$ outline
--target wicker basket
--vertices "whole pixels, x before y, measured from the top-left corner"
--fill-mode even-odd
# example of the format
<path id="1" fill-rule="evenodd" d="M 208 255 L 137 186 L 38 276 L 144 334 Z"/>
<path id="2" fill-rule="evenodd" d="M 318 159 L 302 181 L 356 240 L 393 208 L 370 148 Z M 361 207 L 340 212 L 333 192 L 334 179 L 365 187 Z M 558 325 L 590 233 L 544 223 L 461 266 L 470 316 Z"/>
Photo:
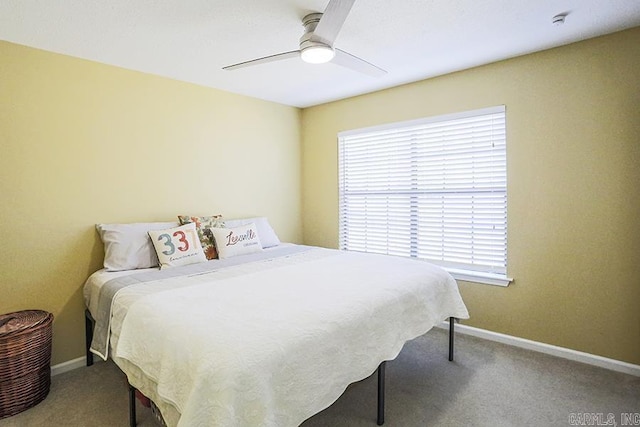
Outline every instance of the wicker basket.
<path id="1" fill-rule="evenodd" d="M 38 310 L 27 310 L 8 314 L 0 315 L 0 419 L 14 415 L 36 405 L 46 397 L 49 391 L 51 379 L 50 370 L 52 330 L 53 315 L 47 312 Z"/>

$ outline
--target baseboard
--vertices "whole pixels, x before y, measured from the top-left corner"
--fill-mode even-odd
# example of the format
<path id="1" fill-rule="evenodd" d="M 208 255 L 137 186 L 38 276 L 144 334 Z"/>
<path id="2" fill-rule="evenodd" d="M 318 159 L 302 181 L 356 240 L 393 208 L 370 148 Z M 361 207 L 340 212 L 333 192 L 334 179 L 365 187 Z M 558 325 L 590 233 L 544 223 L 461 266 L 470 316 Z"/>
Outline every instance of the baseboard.
<path id="1" fill-rule="evenodd" d="M 74 359 L 58 364 L 51 366 L 51 375 L 54 376 L 82 367 L 86 365 L 86 357 L 80 357 L 75 359 Z"/>
<path id="2" fill-rule="evenodd" d="M 613 359 L 552 345 L 508 335 L 460 324 L 455 324 L 455 331 L 460 333 L 525 349 L 555 356 L 615 371 L 640 377 L 640 365 L 633 364 Z M 450 323 L 444 322 L 436 327 L 448 329 Z"/>
<path id="3" fill-rule="evenodd" d="M 615 371 L 640 377 L 640 365 L 633 364 L 578 351 L 556 346 L 508 335 L 456 323 L 455 332 L 505 344 L 529 350 L 547 354 Z M 85 357 L 80 357 L 75 359 L 52 366 L 51 371 L 52 376 L 60 374 L 82 367 L 86 365 L 86 361 Z M 445 329 L 449 328 L 448 321 L 436 326 Z M 94 358 L 98 363 L 100 358 Z"/>

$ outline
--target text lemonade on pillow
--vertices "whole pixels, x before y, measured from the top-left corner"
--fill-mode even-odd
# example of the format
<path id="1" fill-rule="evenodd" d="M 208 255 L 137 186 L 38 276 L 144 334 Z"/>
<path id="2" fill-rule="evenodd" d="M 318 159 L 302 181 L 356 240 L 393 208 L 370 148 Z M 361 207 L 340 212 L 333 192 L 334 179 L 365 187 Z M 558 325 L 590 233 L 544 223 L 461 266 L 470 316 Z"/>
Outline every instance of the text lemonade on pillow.
<path id="1" fill-rule="evenodd" d="M 257 235 L 252 229 L 248 229 L 246 233 L 242 234 L 236 234 L 231 230 L 226 237 L 226 242 L 225 246 L 232 246 L 236 245 L 240 243 L 242 247 L 247 247 L 260 244 L 256 241 Z"/>

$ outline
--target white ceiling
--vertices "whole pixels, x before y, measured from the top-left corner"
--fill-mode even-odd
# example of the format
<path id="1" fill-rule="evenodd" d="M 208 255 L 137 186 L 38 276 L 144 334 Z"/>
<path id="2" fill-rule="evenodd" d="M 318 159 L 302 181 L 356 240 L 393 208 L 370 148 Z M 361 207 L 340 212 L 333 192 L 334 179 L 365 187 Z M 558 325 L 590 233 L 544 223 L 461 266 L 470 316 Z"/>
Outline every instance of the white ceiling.
<path id="1" fill-rule="evenodd" d="M 329 0 L 1 0 L 0 5 L 0 39 L 20 44 L 198 84 L 298 107 L 305 107 L 386 88 L 570 43 L 640 25 L 640 0 L 357 0 L 335 42 L 337 47 L 389 71 L 383 78 L 369 77 L 331 63 L 314 65 L 304 63 L 298 58 L 231 71 L 222 70 L 223 66 L 276 53 L 298 49 L 298 41 L 303 32 L 301 18 L 309 12 L 323 12 Z M 568 12 L 565 24 L 557 27 L 552 24 L 552 16 Z"/>

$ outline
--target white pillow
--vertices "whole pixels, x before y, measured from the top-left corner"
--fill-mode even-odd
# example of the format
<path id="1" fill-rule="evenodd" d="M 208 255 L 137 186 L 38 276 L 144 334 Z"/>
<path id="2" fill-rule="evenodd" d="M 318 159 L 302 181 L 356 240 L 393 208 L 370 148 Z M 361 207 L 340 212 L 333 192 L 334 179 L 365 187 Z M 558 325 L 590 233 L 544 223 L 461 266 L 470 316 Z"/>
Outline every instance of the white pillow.
<path id="1" fill-rule="evenodd" d="M 262 246 L 257 227 L 253 222 L 247 225 L 242 225 L 232 228 L 211 228 L 216 244 L 217 251 L 220 259 L 230 258 L 230 257 L 262 251 Z"/>
<path id="2" fill-rule="evenodd" d="M 202 248 L 196 229 L 196 223 L 190 223 L 177 227 L 163 230 L 149 231 L 149 235 L 159 261 L 161 270 L 166 268 L 198 263 L 207 261 Z"/>
<path id="3" fill-rule="evenodd" d="M 108 271 L 118 271 L 157 267 L 158 261 L 155 251 L 148 235 L 148 231 L 153 230 L 164 229 L 177 226 L 178 222 L 155 222 L 151 223 L 111 224 L 97 224 L 96 228 L 104 245 L 105 256 L 103 266 Z"/>
<path id="4" fill-rule="evenodd" d="M 245 225 L 255 223 L 260 237 L 262 248 L 266 248 L 274 246 L 278 246 L 281 242 L 273 229 L 269 223 L 267 217 L 257 217 L 255 218 L 229 220 L 225 220 L 225 227 L 229 228 L 233 228 L 241 225 Z"/>

